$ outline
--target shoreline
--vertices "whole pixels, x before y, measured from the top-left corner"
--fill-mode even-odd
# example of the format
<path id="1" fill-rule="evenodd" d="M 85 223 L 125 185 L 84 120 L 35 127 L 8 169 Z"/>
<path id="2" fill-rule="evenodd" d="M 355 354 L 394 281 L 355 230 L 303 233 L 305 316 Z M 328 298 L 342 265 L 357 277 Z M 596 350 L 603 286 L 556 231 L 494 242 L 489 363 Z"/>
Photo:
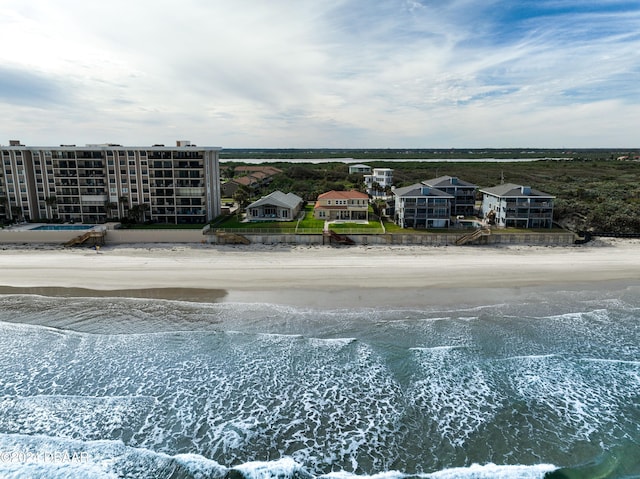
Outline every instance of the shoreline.
<path id="1" fill-rule="evenodd" d="M 612 239 L 589 245 L 567 247 L 515 246 L 433 247 L 415 246 L 360 246 L 344 248 L 268 246 L 132 245 L 103 247 L 98 254 L 94 249 L 6 248 L 0 250 L 0 294 L 28 294 L 135 297 L 207 302 L 240 302 L 275 303 L 327 307 L 416 305 L 437 303 L 448 304 L 497 298 L 529 291 L 541 293 L 563 289 L 590 290 L 617 283 L 621 286 L 640 284 L 640 240 L 624 240 Z"/>

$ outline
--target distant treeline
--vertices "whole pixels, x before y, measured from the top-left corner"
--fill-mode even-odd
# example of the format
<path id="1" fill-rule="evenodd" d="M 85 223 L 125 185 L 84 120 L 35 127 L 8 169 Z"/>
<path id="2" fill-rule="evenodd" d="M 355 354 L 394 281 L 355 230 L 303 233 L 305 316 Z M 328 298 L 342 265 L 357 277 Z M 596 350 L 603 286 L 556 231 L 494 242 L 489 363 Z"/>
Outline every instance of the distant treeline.
<path id="1" fill-rule="evenodd" d="M 236 159 L 280 159 L 284 160 L 297 159 L 339 159 L 344 158 L 365 159 L 453 159 L 466 158 L 470 159 L 483 158 L 509 159 L 514 158 L 561 158 L 584 159 L 613 159 L 623 156 L 638 156 L 638 149 L 548 149 L 513 148 L 511 149 L 223 149 L 220 155 L 221 160 Z"/>
<path id="2" fill-rule="evenodd" d="M 528 186 L 556 196 L 554 220 L 573 231 L 592 231 L 635 234 L 640 232 L 640 161 L 628 160 L 619 161 L 609 159 L 624 156 L 607 150 L 607 159 L 590 159 L 584 158 L 565 161 L 545 160 L 541 161 L 500 163 L 494 162 L 422 162 L 418 161 L 396 162 L 372 161 L 366 163 L 372 167 L 389 167 L 394 169 L 394 186 L 401 187 L 444 175 L 456 176 L 484 188 L 495 186 L 504 181 Z M 253 193 L 255 199 L 274 190 L 294 193 L 309 201 L 314 201 L 319 194 L 331 190 L 362 189 L 363 183 L 362 174 L 349 174 L 347 164 L 341 162 L 307 163 L 273 162 L 268 164 L 284 170 L 282 174 L 274 175 L 271 185 Z M 227 177 L 233 176 L 233 168 L 243 163 L 223 161 L 221 165 L 223 176 Z"/>

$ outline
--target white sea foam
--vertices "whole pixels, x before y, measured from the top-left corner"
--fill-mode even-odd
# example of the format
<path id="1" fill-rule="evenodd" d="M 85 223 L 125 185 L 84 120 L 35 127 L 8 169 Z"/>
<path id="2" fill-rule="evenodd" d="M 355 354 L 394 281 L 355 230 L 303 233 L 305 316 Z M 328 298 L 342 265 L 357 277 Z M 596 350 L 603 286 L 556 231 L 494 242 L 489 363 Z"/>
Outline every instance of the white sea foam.
<path id="1" fill-rule="evenodd" d="M 234 467 L 234 469 L 242 473 L 246 479 L 272 479 L 277 478 L 282 479 L 291 478 L 296 472 L 299 476 L 311 478 L 311 474 L 305 471 L 303 467 L 290 457 L 285 457 L 274 461 L 257 461 L 245 463 Z"/>
<path id="2" fill-rule="evenodd" d="M 460 348 L 438 347 L 430 348 L 414 349 L 416 362 L 419 367 L 416 379 L 409 390 L 413 402 L 423 415 L 435 422 L 435 426 L 442 439 L 454 447 L 463 447 L 470 436 L 486 423 L 490 422 L 501 407 L 503 399 L 492 383 L 490 377 L 476 364 L 471 363 Z"/>
<path id="3" fill-rule="evenodd" d="M 80 478 L 103 479 L 117 479 L 123 477 L 116 472 L 106 471 L 98 464 L 75 464 L 59 463 L 55 464 L 49 463 L 14 463 L 4 464 L 0 463 L 0 476 L 4 479 L 32 479 L 36 478 L 57 479 L 76 479 Z"/>
<path id="4" fill-rule="evenodd" d="M 444 346 L 422 347 L 415 347 L 409 348 L 410 351 L 425 352 L 451 351 L 454 350 L 459 349 L 463 349 L 466 347 L 460 346 L 456 346 L 442 345 Z"/>
<path id="5" fill-rule="evenodd" d="M 410 476 L 408 474 L 397 471 L 386 471 L 374 474 L 368 475 L 359 475 L 345 471 L 337 471 L 333 472 L 319 476 L 319 479 L 403 479 Z"/>
<path id="6" fill-rule="evenodd" d="M 558 468 L 548 464 L 542 464 L 530 466 L 518 465 L 498 465 L 490 463 L 484 465 L 474 464 L 468 467 L 455 468 L 451 468 L 425 475 L 424 477 L 431 479 L 511 479 L 515 478 L 522 479 L 542 479 L 546 473 L 550 472 Z"/>
<path id="7" fill-rule="evenodd" d="M 580 361 L 588 362 L 605 363 L 617 365 L 623 365 L 640 366 L 640 361 L 636 361 L 622 360 L 614 359 L 592 358 L 580 358 Z"/>
<path id="8" fill-rule="evenodd" d="M 252 464 L 265 458 L 283 457 L 295 464 L 288 470 L 274 460 L 260 469 L 271 477 L 311 474 L 326 477 L 372 477 L 376 479 L 400 479 L 417 474 L 391 471 L 435 471 L 444 464 L 471 464 L 475 462 L 558 462 L 586 444 L 610 444 L 620 437 L 637 437 L 638 369 L 637 322 L 632 317 L 601 310 L 525 318 L 484 310 L 469 320 L 471 313 L 452 310 L 448 316 L 427 309 L 402 311 L 334 310 L 328 312 L 264 305 L 205 304 L 142 300 L 62 300 L 47 298 L 12 299 L 0 304 L 3 347 L 0 353 L 0 432 L 13 438 L 27 434 L 20 447 L 62 447 L 95 453 L 97 472 L 125 477 L 145 477 L 126 473 L 153 469 L 159 478 L 172 468 L 221 479 L 232 465 Z M 497 466 L 489 465 L 438 471 L 421 477 L 541 477 L 533 466 Z M 12 446 L 0 436 L 0 451 Z"/>

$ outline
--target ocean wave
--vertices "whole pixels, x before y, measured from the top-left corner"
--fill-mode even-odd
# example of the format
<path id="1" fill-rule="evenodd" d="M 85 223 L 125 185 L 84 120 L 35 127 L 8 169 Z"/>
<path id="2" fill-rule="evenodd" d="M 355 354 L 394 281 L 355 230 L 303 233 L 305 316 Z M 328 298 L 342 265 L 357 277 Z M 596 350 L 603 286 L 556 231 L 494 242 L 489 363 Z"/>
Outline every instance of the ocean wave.
<path id="1" fill-rule="evenodd" d="M 371 474 L 361 474 L 340 470 L 324 474 L 314 474 L 290 456 L 284 456 L 276 460 L 242 462 L 233 466 L 221 464 L 198 454 L 183 454 L 169 455 L 144 448 L 126 446 L 120 441 L 83 441 L 46 437 L 15 435 L 0 435 L 0 445 L 6 457 L 0 463 L 0 476 L 9 479 L 23 479 L 36 477 L 46 479 L 73 479 L 81 477 L 104 479 L 123 477 L 131 479 L 147 479 L 171 477 L 177 479 L 196 479 L 206 477 L 212 479 L 429 479 L 497 479 L 501 478 L 542 479 L 545 473 L 555 470 L 555 466 L 542 464 L 529 466 L 514 465 L 474 464 L 468 467 L 449 468 L 429 473 L 413 473 L 389 470 Z"/>

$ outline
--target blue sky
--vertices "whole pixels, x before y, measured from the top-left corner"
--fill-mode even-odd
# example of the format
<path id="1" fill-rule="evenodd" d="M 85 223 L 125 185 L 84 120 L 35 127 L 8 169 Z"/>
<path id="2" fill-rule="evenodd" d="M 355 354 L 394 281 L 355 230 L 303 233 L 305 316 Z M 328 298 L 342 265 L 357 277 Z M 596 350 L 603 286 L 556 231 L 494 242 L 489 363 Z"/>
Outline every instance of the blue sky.
<path id="1" fill-rule="evenodd" d="M 113 0 L 0 0 L 0 144 L 16 138 L 29 145 L 104 143 L 143 145 L 188 139 L 197 144 L 227 147 L 443 148 L 524 147 L 638 147 L 640 126 L 640 2 L 621 0 L 576 1 L 566 0 L 234 0 L 157 0 L 153 2 Z"/>

